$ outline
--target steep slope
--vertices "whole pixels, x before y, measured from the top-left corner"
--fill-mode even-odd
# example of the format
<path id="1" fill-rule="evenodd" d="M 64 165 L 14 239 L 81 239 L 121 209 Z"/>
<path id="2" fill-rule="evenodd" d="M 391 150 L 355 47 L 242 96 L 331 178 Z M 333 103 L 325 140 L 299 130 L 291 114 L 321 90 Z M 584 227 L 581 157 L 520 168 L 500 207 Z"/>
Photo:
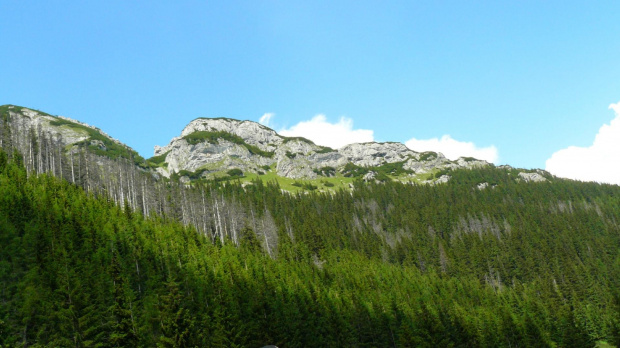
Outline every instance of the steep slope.
<path id="1" fill-rule="evenodd" d="M 221 176 L 229 170 L 238 169 L 245 173 L 258 173 L 274 170 L 278 176 L 295 179 L 314 179 L 318 177 L 329 177 L 339 174 L 352 176 L 359 174 L 367 179 L 374 179 L 379 174 L 395 174 L 394 171 L 406 178 L 413 178 L 420 174 L 449 169 L 480 167 L 487 166 L 487 162 L 469 158 L 461 158 L 456 161 L 450 161 L 440 153 L 430 152 L 420 153 L 410 150 L 404 144 L 391 142 L 379 143 L 375 142 L 351 144 L 337 150 L 317 145 L 307 139 L 299 137 L 294 138 L 281 136 L 272 129 L 251 121 L 241 121 L 224 118 L 211 119 L 200 118 L 193 121 L 183 129 L 181 136 L 172 139 L 170 143 L 163 147 L 155 146 L 155 157 L 149 161 L 156 164 L 159 174 L 169 177 L 175 174 L 190 179 L 203 177 L 210 178 Z"/>
<path id="2" fill-rule="evenodd" d="M 53 116 L 47 113 L 13 105 L 2 105 L 0 109 L 0 114 L 6 127 L 0 128 L 0 137 L 4 142 L 8 142 L 27 156 L 41 155 L 45 151 L 44 146 L 62 146 L 65 153 L 77 154 L 79 148 L 83 148 L 96 155 L 112 159 L 123 158 L 130 160 L 137 164 L 144 165 L 144 159 L 134 150 L 95 127 L 63 116 Z"/>
<path id="3" fill-rule="evenodd" d="M 17 156 L 10 157 L 0 150 L 0 346 L 61 347 L 155 347 L 259 347 L 268 344 L 290 347 L 592 347 L 597 340 L 620 342 L 619 282 L 620 276 L 618 186 L 563 181 L 536 183 L 515 182 L 512 171 L 494 168 L 456 171 L 446 185 L 405 185 L 395 182 L 360 184 L 354 191 L 331 194 L 289 195 L 274 185 L 253 185 L 244 189 L 235 184 L 207 187 L 206 198 L 226 197 L 226 205 L 219 205 L 219 211 L 244 208 L 248 214 L 230 221 L 242 225 L 237 243 L 227 237 L 221 240 L 161 217 L 146 218 L 112 202 L 105 196 L 93 196 L 76 186 L 50 176 L 28 174 Z M 267 240 L 262 239 L 265 228 L 274 230 L 277 237 L 263 253 Z M 477 182 L 494 183 L 495 190 L 475 190 Z M 234 224 L 217 223 L 230 230 Z"/>
<path id="4" fill-rule="evenodd" d="M 146 215 L 154 210 L 161 214 L 169 210 L 169 205 L 165 203 L 164 184 L 148 166 L 145 160 L 135 151 L 97 128 L 78 121 L 14 105 L 0 106 L 0 147 L 13 157 L 19 157 L 30 174 L 46 173 L 55 176 L 82 187 L 89 192 L 105 195 L 119 204 L 127 206 Z"/>
<path id="5" fill-rule="evenodd" d="M 130 148 L 81 123 L 14 106 L 0 107 L 0 304 L 0 344 L 8 346 L 156 346 L 260 346 L 271 342 L 284 346 L 418 346 L 514 346 L 586 347 L 601 339 L 620 343 L 620 215 L 619 186 L 561 180 L 545 172 L 484 165 L 470 158 L 451 163 L 436 153 L 415 153 L 396 143 L 353 144 L 337 151 L 321 147 L 301 138 L 285 138 L 254 122 L 219 119 L 217 128 L 204 119 L 145 164 L 137 165 Z M 198 161 L 220 156 L 213 168 L 234 171 L 251 164 L 262 159 L 273 175 L 285 161 L 316 167 L 315 158 L 338 167 L 320 167 L 311 172 L 327 180 L 336 175 L 368 179 L 350 181 L 354 189 L 298 194 L 283 192 L 280 181 L 252 180 L 252 184 L 198 180 L 191 185 L 159 177 L 149 168 L 168 171 L 177 144 Z M 442 185 L 409 185 L 392 179 L 429 170 L 440 176 L 449 167 L 451 180 Z M 172 179 L 187 170 L 168 172 Z"/>
<path id="6" fill-rule="evenodd" d="M 451 173 L 441 168 L 492 167 L 483 162 L 465 158 L 453 163 L 434 153 L 416 153 L 397 143 L 374 143 L 349 145 L 337 151 L 316 145 L 307 139 L 282 137 L 272 130 L 254 122 L 225 119 L 198 119 L 191 123 L 182 134 L 166 147 L 156 149 L 158 156 L 145 161 L 133 150 L 108 136 L 97 128 L 72 120 L 17 106 L 5 105 L 0 108 L 0 147 L 14 157 L 14 150 L 22 160 L 29 173 L 47 173 L 82 187 L 87 191 L 103 195 L 146 216 L 157 214 L 181 221 L 184 225 L 193 225 L 201 232 L 223 243 L 230 237 L 236 244 L 244 225 L 238 220 L 256 213 L 244 209 L 236 202 L 206 191 L 204 186 L 215 183 L 200 179 L 221 176 L 225 178 L 240 178 L 244 186 L 261 182 L 276 182 L 280 189 L 290 192 L 311 191 L 336 193 L 340 188 L 351 189 L 358 180 L 390 182 L 389 181 L 445 182 Z M 543 172 L 526 173 L 515 169 L 515 181 L 547 180 L 551 176 Z M 259 237 L 266 241 L 275 236 L 275 229 L 268 229 Z M 493 187 L 495 183 L 479 182 L 478 188 Z M 185 184 L 190 180 L 198 180 L 192 185 Z M 271 226 L 268 218 L 263 226 Z M 288 179 L 302 176 L 304 180 Z"/>

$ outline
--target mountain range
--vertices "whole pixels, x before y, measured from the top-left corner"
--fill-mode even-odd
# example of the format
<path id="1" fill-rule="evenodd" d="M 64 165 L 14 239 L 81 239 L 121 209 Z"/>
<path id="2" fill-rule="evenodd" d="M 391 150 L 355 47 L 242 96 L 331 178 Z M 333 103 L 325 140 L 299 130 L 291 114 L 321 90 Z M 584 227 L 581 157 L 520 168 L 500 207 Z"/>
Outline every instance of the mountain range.
<path id="1" fill-rule="evenodd" d="M 317 145 L 304 137 L 286 137 L 259 123 L 225 118 L 198 118 L 192 121 L 184 128 L 179 136 L 174 138 L 165 146 L 155 146 L 153 157 L 145 160 L 134 150 L 96 127 L 68 118 L 13 105 L 3 105 L 0 109 L 13 124 L 14 132 L 22 132 L 21 141 L 16 141 L 21 151 L 31 156 L 32 144 L 26 145 L 26 138 L 34 134 L 51 142 L 61 144 L 65 153 L 74 154 L 81 148 L 100 157 L 100 161 L 121 158 L 130 160 L 141 169 L 166 178 L 174 177 L 184 182 L 213 179 L 243 178 L 247 181 L 261 176 L 267 179 L 280 179 L 289 188 L 295 190 L 291 185 L 299 180 L 312 182 L 322 189 L 337 188 L 348 185 L 355 178 L 380 181 L 392 180 L 420 183 L 440 183 L 449 180 L 448 170 L 464 168 L 479 168 L 492 165 L 485 161 L 463 156 L 452 162 L 439 152 L 416 152 L 397 142 L 375 142 L 350 144 L 338 149 Z M 522 178 L 526 180 L 544 180 L 548 173 L 523 171 Z"/>
<path id="2" fill-rule="evenodd" d="M 498 166 L 468 157 L 450 161 L 437 152 L 415 152 L 398 143 L 362 143 L 331 150 L 301 138 L 284 137 L 258 123 L 228 119 L 195 119 L 165 147 L 155 147 L 155 156 L 145 160 L 137 152 L 97 128 L 78 121 L 19 106 L 5 105 L 0 108 L 0 345 L 28 347 L 259 347 L 271 344 L 283 347 L 612 347 L 620 342 L 620 186 L 560 179 L 544 171 Z"/>

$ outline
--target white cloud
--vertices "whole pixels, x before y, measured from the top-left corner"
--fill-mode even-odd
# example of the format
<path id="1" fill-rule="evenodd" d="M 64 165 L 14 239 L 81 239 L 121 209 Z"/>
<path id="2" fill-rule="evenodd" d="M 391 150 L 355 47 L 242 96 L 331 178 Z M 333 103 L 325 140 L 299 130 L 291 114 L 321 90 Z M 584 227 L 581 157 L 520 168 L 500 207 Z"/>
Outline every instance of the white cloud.
<path id="1" fill-rule="evenodd" d="M 325 115 L 320 114 L 315 116 L 310 121 L 303 121 L 287 129 L 281 129 L 278 133 L 285 136 L 299 136 L 307 138 L 319 145 L 335 148 L 339 148 L 352 143 L 367 142 L 374 141 L 373 130 L 357 129 L 353 129 L 353 120 L 342 116 L 337 123 L 331 123 L 327 121 Z"/>
<path id="2" fill-rule="evenodd" d="M 450 160 L 455 160 L 461 157 L 473 157 L 477 159 L 485 160 L 492 163 L 497 163 L 499 158 L 497 148 L 493 145 L 486 147 L 478 147 L 472 142 L 466 142 L 455 140 L 449 135 L 443 135 L 440 139 L 436 138 L 421 140 L 413 138 L 405 142 L 405 145 L 412 150 L 419 152 L 429 151 L 440 152 Z"/>
<path id="3" fill-rule="evenodd" d="M 275 114 L 273 113 L 265 113 L 260 117 L 259 122 L 265 126 L 269 127 L 270 126 L 270 122 L 273 116 L 275 116 Z"/>
<path id="4" fill-rule="evenodd" d="M 586 181 L 593 181 L 617 184 L 620 184 L 620 102 L 609 105 L 609 109 L 614 110 L 616 117 L 608 124 L 604 124 L 599 130 L 591 146 L 587 147 L 580 147 L 572 146 L 555 152 L 546 162 L 546 170 L 557 176 Z"/>

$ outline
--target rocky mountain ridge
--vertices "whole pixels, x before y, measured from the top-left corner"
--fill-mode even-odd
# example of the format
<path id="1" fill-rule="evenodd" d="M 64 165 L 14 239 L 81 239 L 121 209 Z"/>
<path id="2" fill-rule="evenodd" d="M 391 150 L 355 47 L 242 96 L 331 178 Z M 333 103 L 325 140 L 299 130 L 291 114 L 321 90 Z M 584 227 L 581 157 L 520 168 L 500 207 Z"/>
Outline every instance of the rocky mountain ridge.
<path id="1" fill-rule="evenodd" d="M 216 176 L 226 170 L 239 169 L 246 173 L 260 173 L 273 168 L 278 176 L 294 179 L 312 179 L 322 176 L 331 176 L 338 172 L 342 174 L 361 168 L 378 168 L 390 164 L 394 171 L 411 176 L 447 169 L 480 167 L 490 165 L 485 161 L 464 157 L 454 161 L 447 159 L 443 154 L 434 152 L 417 152 L 407 148 L 403 143 L 389 142 L 354 143 L 337 149 L 320 146 L 305 138 L 281 136 L 274 130 L 255 122 L 221 118 L 214 119 L 200 118 L 191 122 L 184 128 L 179 137 L 173 138 L 169 144 L 163 147 L 156 146 L 154 153 L 160 164 L 156 169 L 159 173 L 167 177 L 180 173 L 203 177 Z M 371 178 L 378 173 L 371 169 L 363 171 Z"/>
<path id="2" fill-rule="evenodd" d="M 441 183 L 449 180 L 448 170 L 489 166 L 488 162 L 466 157 L 451 161 L 440 153 L 432 152 L 416 152 L 397 142 L 375 142 L 350 144 L 338 149 L 318 145 L 303 137 L 288 137 L 280 135 L 273 129 L 252 121 L 243 121 L 226 118 L 198 118 L 189 123 L 178 137 L 173 138 L 165 147 L 155 146 L 155 156 L 146 160 L 135 151 L 97 128 L 76 120 L 14 105 L 0 106 L 5 129 L 0 129 L 0 147 L 3 140 L 12 142 L 12 146 L 22 153 L 31 170 L 38 172 L 54 171 L 74 182 L 85 173 L 76 173 L 81 156 L 88 154 L 87 162 L 97 162 L 98 166 L 85 171 L 87 176 L 97 171 L 100 177 L 111 181 L 106 173 L 113 165 L 123 171 L 136 170 L 153 177 L 175 178 L 186 183 L 193 180 L 226 179 L 245 176 L 245 182 L 264 175 L 266 180 L 288 180 L 289 187 L 299 180 L 309 180 L 327 190 L 333 183 L 336 187 L 349 185 L 356 178 L 379 181 L 394 180 L 428 183 Z M 529 174 L 519 179 L 526 181 L 546 180 L 543 175 L 533 176 Z M 111 161 L 122 160 L 124 164 Z"/>

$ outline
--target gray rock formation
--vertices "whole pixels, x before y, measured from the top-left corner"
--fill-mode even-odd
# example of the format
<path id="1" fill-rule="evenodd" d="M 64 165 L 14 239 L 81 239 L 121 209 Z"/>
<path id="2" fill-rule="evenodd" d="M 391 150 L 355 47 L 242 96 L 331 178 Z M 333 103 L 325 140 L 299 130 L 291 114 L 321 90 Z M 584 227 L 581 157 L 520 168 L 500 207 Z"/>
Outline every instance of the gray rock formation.
<path id="1" fill-rule="evenodd" d="M 518 172 L 519 179 L 521 179 L 525 181 L 526 182 L 543 182 L 547 180 L 544 176 L 539 173 L 535 172 L 534 173 L 520 172 L 519 174 Z"/>
<path id="2" fill-rule="evenodd" d="M 181 136 L 173 138 L 169 144 L 163 147 L 155 146 L 155 156 L 165 156 L 166 166 L 157 167 L 158 172 L 166 177 L 182 171 L 199 172 L 204 176 L 223 172 L 233 168 L 240 168 L 243 172 L 256 173 L 264 171 L 266 167 L 275 168 L 276 175 L 296 179 L 312 179 L 324 174 L 321 169 L 332 168 L 341 172 L 347 164 L 368 168 L 379 167 L 388 164 L 402 164 L 402 168 L 411 175 L 427 173 L 433 170 L 442 169 L 469 168 L 489 165 L 484 161 L 467 158 L 460 158 L 456 161 L 450 161 L 440 153 L 430 152 L 419 153 L 408 148 L 402 143 L 389 142 L 381 143 L 374 142 L 350 144 L 336 150 L 317 145 L 305 138 L 290 138 L 279 135 L 272 129 L 251 121 L 242 121 L 224 118 L 209 119 L 200 118 L 191 122 L 181 131 Z M 195 138 L 200 135 L 209 137 L 197 142 Z M 232 136 L 222 136 L 223 132 Z"/>
<path id="3" fill-rule="evenodd" d="M 269 128 L 255 122 L 221 118 L 210 119 L 200 118 L 189 123 L 182 131 L 179 137 L 173 138 L 167 146 L 155 146 L 155 154 L 158 158 L 157 163 L 148 163 L 152 170 L 167 178 L 178 172 L 184 181 L 201 176 L 207 178 L 226 175 L 228 170 L 239 169 L 245 173 L 260 173 L 271 172 L 283 177 L 294 179 L 312 179 L 323 176 L 332 176 L 352 169 L 366 181 L 384 178 L 388 170 L 397 170 L 401 176 L 414 176 L 444 169 L 467 168 L 489 165 L 485 162 L 465 157 L 451 162 L 440 153 L 428 152 L 419 153 L 408 148 L 402 143 L 389 142 L 379 143 L 375 142 L 350 144 L 336 150 L 315 144 L 309 139 L 284 137 Z M 71 119 L 16 106 L 6 106 L 13 125 L 20 134 L 32 133 L 38 137 L 44 136 L 71 153 L 79 150 L 77 145 L 100 156 L 116 158 L 119 154 L 127 159 L 139 157 L 135 151 L 93 126 Z M 27 139 L 23 138 L 22 148 L 28 149 Z M 438 181 L 445 181 L 447 177 Z"/>

